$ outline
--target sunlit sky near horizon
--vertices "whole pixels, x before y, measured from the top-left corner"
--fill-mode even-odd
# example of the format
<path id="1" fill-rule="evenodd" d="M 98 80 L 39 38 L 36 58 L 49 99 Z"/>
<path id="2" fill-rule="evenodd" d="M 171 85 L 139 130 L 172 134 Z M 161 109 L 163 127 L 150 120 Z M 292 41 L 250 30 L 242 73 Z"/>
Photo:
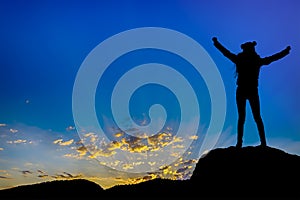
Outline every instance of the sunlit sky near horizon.
<path id="1" fill-rule="evenodd" d="M 222 44 L 234 53 L 240 53 L 240 44 L 249 41 L 257 41 L 256 51 L 263 57 L 269 56 L 282 50 L 290 44 L 291 50 L 288 56 L 261 69 L 259 84 L 262 116 L 265 126 L 268 145 L 300 156 L 300 92 L 299 87 L 300 65 L 300 1 L 294 0 L 260 1 L 256 0 L 246 1 L 231 0 L 227 1 L 215 0 L 200 1 L 192 0 L 158 1 L 133 1 L 0 1 L 0 22 L 1 26 L 0 39 L 0 65 L 1 69 L 0 86 L 0 189 L 18 185 L 42 182 L 48 180 L 82 178 L 94 181 L 105 189 L 117 184 L 134 183 L 158 177 L 164 177 L 174 179 L 185 179 L 190 176 L 198 157 L 197 151 L 201 142 L 201 134 L 190 139 L 195 140 L 189 150 L 175 162 L 169 166 L 162 166 L 157 172 L 134 174 L 118 171 L 105 166 L 84 146 L 82 140 L 96 141 L 95 136 L 91 133 L 80 137 L 77 133 L 72 112 L 72 92 L 76 74 L 85 58 L 99 43 L 120 32 L 139 27 L 161 27 L 176 30 L 194 39 L 206 50 L 217 66 L 225 85 L 227 111 L 222 133 L 214 148 L 235 145 L 237 114 L 235 100 L 235 90 L 234 65 L 213 46 L 211 38 L 216 36 Z M 201 120 L 199 132 L 206 130 L 210 120 L 210 103 L 207 90 L 201 81 L 195 87 L 200 97 Z M 150 62 L 153 57 L 162 58 L 161 62 L 170 65 L 180 65 L 181 61 L 165 53 L 157 51 L 148 51 L 146 61 L 141 57 L 141 52 L 130 55 L 121 62 L 126 63 L 141 61 Z M 249 105 L 247 105 L 247 114 L 245 126 L 244 145 L 259 145 L 259 138 Z M 122 140 L 122 142 L 109 144 L 109 150 L 121 149 L 125 147 L 134 154 L 142 148 L 136 148 L 136 141 Z M 158 87 L 153 97 L 169 106 L 168 109 L 175 112 L 176 105 L 163 98 Z M 106 80 L 115 81 L 118 72 L 112 68 Z M 158 137 L 163 139 L 158 147 L 164 146 L 169 135 L 165 133 Z M 189 70 L 190 80 L 195 83 L 197 79 Z M 105 105 L 100 103 L 96 105 L 99 110 L 106 109 Z M 106 93 L 97 92 L 96 100 Z M 113 151 L 103 152 L 110 156 Z M 137 103 L 133 110 L 140 108 Z M 134 56 L 140 56 L 136 61 Z M 117 62 L 115 68 L 119 68 Z"/>

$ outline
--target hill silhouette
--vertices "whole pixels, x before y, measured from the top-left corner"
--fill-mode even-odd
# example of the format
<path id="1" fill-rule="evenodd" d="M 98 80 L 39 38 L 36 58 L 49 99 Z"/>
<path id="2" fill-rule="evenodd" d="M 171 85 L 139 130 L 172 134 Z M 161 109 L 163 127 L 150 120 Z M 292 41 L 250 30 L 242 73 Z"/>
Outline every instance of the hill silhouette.
<path id="1" fill-rule="evenodd" d="M 0 198 L 11 197 L 46 199 L 55 199 L 58 197 L 68 197 L 72 198 L 85 197 L 99 197 L 99 199 L 114 198 L 136 198 L 151 197 L 155 198 L 166 197 L 190 197 L 194 196 L 201 197 L 237 197 L 241 198 L 250 197 L 280 197 L 284 198 L 291 197 L 300 197 L 297 181 L 300 180 L 300 156 L 287 153 L 279 149 L 269 147 L 249 146 L 238 149 L 234 147 L 223 148 L 219 148 L 212 150 L 200 159 L 197 164 L 192 176 L 189 180 L 180 180 L 156 179 L 132 185 L 120 185 L 104 190 L 96 184 L 85 180 L 55 181 L 12 188 L 0 191 Z"/>
<path id="2" fill-rule="evenodd" d="M 29 185 L 23 185 L 8 189 L 0 190 L 0 199 L 56 199 L 67 198 L 85 197 L 85 196 L 89 197 L 96 196 L 102 193 L 103 189 L 97 184 L 87 180 L 81 179 L 76 179 L 74 180 L 58 180 L 45 182 Z"/>

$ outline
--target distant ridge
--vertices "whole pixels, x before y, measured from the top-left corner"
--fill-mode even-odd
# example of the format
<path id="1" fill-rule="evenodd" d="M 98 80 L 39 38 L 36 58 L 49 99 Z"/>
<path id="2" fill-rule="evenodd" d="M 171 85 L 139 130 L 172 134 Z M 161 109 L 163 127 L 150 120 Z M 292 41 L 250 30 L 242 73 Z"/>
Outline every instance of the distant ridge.
<path id="1" fill-rule="evenodd" d="M 300 198 L 299 182 L 300 178 L 300 156 L 290 154 L 278 149 L 270 147 L 249 146 L 238 149 L 234 147 L 223 148 L 219 148 L 212 150 L 198 161 L 196 167 L 190 180 L 177 181 L 164 179 L 156 179 L 132 185 L 123 185 L 117 186 L 104 190 L 96 184 L 86 180 L 56 181 L 17 187 L 0 191 L 0 198 L 7 197 L 27 197 L 39 199 L 55 199 L 58 197 L 71 197 L 75 198 L 82 197 L 100 197 L 98 199 L 119 197 L 117 198 L 135 198 L 150 197 L 154 198 L 167 197 L 237 197 L 242 198 L 247 197 L 251 197 L 255 198 L 260 197 L 281 197 L 284 199 L 288 197 L 296 197 Z"/>
<path id="2" fill-rule="evenodd" d="M 54 199 L 83 197 L 87 197 L 96 196 L 103 193 L 103 189 L 97 184 L 93 182 L 87 180 L 81 179 L 75 179 L 73 180 L 60 180 L 50 181 L 29 185 L 24 185 L 15 187 L 10 189 L 0 190 L 0 199 Z"/>

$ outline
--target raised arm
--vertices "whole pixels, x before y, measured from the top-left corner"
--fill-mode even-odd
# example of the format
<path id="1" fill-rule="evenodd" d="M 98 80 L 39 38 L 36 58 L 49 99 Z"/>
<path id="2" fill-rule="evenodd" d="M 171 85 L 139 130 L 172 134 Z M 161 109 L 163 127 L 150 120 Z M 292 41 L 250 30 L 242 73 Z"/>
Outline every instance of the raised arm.
<path id="1" fill-rule="evenodd" d="M 284 57 L 289 54 L 291 48 L 292 47 L 288 46 L 286 48 L 278 53 L 274 54 L 274 55 L 262 58 L 261 61 L 262 62 L 261 65 L 267 65 L 271 63 Z"/>
<path id="2" fill-rule="evenodd" d="M 232 53 L 227 49 L 218 41 L 216 37 L 214 37 L 212 38 L 214 46 L 219 50 L 222 54 L 233 62 L 236 63 L 236 57 L 237 57 L 236 55 Z"/>

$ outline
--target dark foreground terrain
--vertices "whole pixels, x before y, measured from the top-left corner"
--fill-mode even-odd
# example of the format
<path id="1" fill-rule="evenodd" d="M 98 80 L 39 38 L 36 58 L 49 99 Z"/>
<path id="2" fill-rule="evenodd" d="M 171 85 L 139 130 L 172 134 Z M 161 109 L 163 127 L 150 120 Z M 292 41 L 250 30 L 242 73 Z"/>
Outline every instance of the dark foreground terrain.
<path id="1" fill-rule="evenodd" d="M 283 198 L 294 197 L 300 200 L 300 191 L 299 187 L 300 175 L 300 156 L 289 154 L 281 150 L 270 147 L 254 147 L 251 146 L 240 149 L 233 147 L 215 149 L 211 151 L 205 156 L 200 158 L 190 180 L 178 181 L 159 179 L 152 180 L 133 185 L 123 185 L 117 186 L 104 190 L 97 184 L 84 180 L 60 181 L 55 181 L 17 187 L 0 191 L 0 199 L 63 199 L 71 199 L 75 198 L 90 199 L 109 199 L 122 198 L 129 199 L 137 198 L 141 199 L 148 198 L 168 198 L 195 199 L 199 199 L 207 197 L 216 197 L 221 199 L 224 197 L 235 197 L 242 198 L 251 197 L 256 198 L 260 197 Z"/>

